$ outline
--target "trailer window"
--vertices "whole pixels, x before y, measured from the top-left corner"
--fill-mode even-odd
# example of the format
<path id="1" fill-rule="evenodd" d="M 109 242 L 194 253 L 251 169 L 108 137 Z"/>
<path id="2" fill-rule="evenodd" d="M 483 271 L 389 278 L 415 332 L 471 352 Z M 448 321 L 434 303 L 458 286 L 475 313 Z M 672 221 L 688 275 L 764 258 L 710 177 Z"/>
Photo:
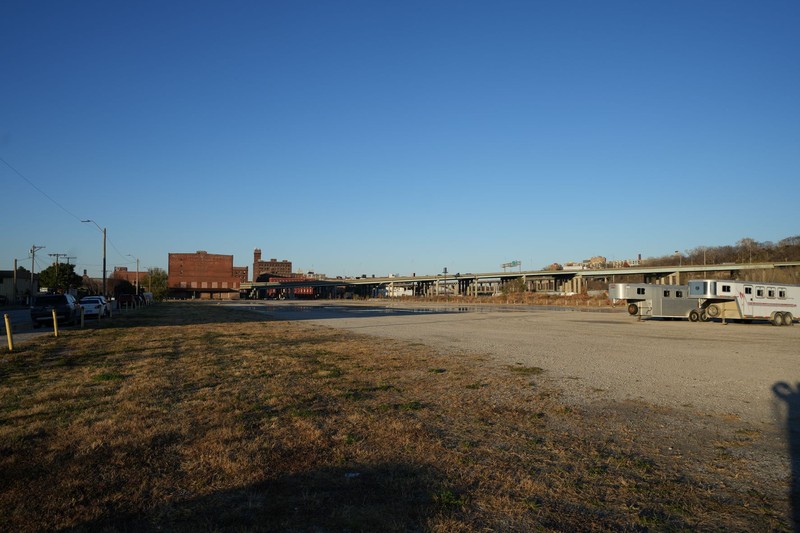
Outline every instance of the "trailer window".
<path id="1" fill-rule="evenodd" d="M 745 294 L 750 295 L 752 294 L 752 287 L 745 287 Z"/>
<path id="2" fill-rule="evenodd" d="M 775 298 L 775 289 L 771 287 L 767 289 L 767 294 L 768 298 Z"/>
<path id="3" fill-rule="evenodd" d="M 722 285 L 721 288 L 721 292 L 726 293 L 730 293 L 731 291 L 731 286 L 729 285 Z"/>
<path id="4" fill-rule="evenodd" d="M 757 287 L 756 290 L 756 296 L 759 297 L 764 297 L 764 288 L 762 287 Z"/>
<path id="5" fill-rule="evenodd" d="M 645 293 L 645 288 L 637 288 L 637 294 L 640 295 L 644 295 Z"/>
<path id="6" fill-rule="evenodd" d="M 690 295 L 701 296 L 707 294 L 708 287 L 707 282 L 690 282 L 689 289 L 690 291 Z"/>
<path id="7" fill-rule="evenodd" d="M 778 297 L 782 299 L 785 299 L 786 297 L 786 290 L 782 288 L 779 288 L 778 291 Z"/>
<path id="8" fill-rule="evenodd" d="M 664 297 L 670 297 L 670 290 L 664 290 L 663 293 Z"/>
<path id="9" fill-rule="evenodd" d="M 679 290 L 677 290 L 675 296 L 677 298 L 682 298 L 683 296 L 683 291 Z"/>

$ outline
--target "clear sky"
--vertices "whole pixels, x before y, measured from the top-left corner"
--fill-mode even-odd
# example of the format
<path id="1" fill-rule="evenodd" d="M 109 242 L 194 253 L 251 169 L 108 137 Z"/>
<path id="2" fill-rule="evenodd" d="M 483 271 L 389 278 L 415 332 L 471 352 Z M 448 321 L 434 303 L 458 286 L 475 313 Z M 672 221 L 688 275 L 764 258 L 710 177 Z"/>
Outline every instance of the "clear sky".
<path id="1" fill-rule="evenodd" d="M 790 1 L 309 1 L 66 2 L 8 0 L 0 8 L 0 269 L 12 269 L 15 257 L 28 269 L 31 245 L 47 246 L 37 254 L 37 271 L 53 263 L 46 253 L 66 253 L 79 269 L 100 276 L 103 236 L 87 218 L 108 229 L 108 266 L 134 266 L 167 268 L 168 253 L 198 251 L 234 255 L 234 265 L 251 267 L 254 247 L 262 248 L 264 258 L 290 259 L 296 269 L 336 275 L 499 271 L 501 263 L 521 259 L 523 270 L 600 255 L 613 259 L 660 256 L 701 246 L 733 244 L 744 237 L 773 242 L 800 232 L 800 2 Z"/>

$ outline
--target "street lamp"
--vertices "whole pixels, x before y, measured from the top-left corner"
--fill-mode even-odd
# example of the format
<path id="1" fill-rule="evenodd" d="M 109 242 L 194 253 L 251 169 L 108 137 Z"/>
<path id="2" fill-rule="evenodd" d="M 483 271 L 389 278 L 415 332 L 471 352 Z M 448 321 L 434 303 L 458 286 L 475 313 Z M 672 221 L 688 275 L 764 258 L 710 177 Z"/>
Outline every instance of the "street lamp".
<path id="1" fill-rule="evenodd" d="M 127 254 L 127 256 L 135 259 L 136 261 L 136 280 L 135 285 L 136 293 L 138 296 L 139 292 L 139 258 L 135 257 L 131 254 Z"/>
<path id="2" fill-rule="evenodd" d="M 87 223 L 92 222 L 103 234 L 103 273 L 103 296 L 107 296 L 107 287 L 106 280 L 107 276 L 106 263 L 106 237 L 107 235 L 106 228 L 102 228 L 93 220 L 89 219 L 87 220 L 83 220 L 80 222 Z"/>

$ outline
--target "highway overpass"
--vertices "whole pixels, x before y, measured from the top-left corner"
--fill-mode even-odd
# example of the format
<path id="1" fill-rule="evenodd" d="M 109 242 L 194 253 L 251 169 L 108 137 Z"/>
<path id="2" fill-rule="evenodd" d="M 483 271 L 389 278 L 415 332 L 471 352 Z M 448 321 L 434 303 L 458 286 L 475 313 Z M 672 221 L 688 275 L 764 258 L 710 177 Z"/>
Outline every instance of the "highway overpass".
<path id="1" fill-rule="evenodd" d="M 413 296 L 460 295 L 476 296 L 497 294 L 506 283 L 520 280 L 529 291 L 556 293 L 581 293 L 586 289 L 588 280 L 612 282 L 619 276 L 634 276 L 647 283 L 680 284 L 691 278 L 714 277 L 725 277 L 733 280 L 743 271 L 763 271 L 766 277 L 770 271 L 800 267 L 800 261 L 787 262 L 696 265 L 678 265 L 572 270 L 547 270 L 506 272 L 441 274 L 417 276 L 371 277 L 337 279 L 242 283 L 241 290 L 252 297 L 265 297 L 269 295 L 282 295 L 290 298 L 294 296 L 294 289 L 301 287 L 313 287 L 315 298 L 337 298 L 355 295 L 363 297 L 388 296 Z"/>

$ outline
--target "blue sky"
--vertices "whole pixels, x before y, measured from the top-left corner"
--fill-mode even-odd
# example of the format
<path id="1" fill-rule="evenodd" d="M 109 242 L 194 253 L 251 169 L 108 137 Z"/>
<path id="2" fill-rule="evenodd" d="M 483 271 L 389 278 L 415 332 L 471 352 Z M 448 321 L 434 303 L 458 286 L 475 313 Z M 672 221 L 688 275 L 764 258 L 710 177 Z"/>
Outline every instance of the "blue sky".
<path id="1" fill-rule="evenodd" d="M 800 233 L 800 2 L 744 2 L 510 2 L 350 2 L 35 2 L 9 1 L 0 8 L 0 152 L 0 269 L 11 269 L 15 258 L 28 269 L 30 245 L 47 246 L 37 254 L 37 271 L 53 262 L 47 253 L 65 253 L 90 274 L 100 276 L 102 236 L 89 218 L 108 229 L 108 265 L 134 267 L 133 255 L 143 267 L 167 267 L 167 253 L 203 251 L 234 255 L 235 265 L 251 265 L 253 248 L 260 247 L 265 258 L 290 259 L 296 268 L 336 275 L 497 271 L 504 262 L 521 259 L 524 270 L 603 254 L 610 259 L 657 256 L 707 245 L 732 244 L 744 237 L 771 242 Z"/>

